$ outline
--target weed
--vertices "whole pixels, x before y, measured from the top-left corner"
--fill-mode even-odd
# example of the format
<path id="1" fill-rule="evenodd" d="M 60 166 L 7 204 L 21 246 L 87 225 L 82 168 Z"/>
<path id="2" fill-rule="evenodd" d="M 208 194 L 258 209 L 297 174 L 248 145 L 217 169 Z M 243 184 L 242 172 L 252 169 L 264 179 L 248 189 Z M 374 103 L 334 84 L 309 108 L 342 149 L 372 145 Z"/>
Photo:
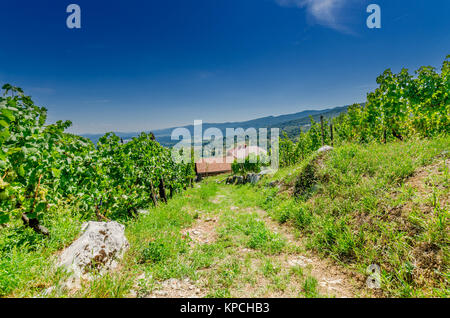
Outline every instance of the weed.
<path id="1" fill-rule="evenodd" d="M 303 292 L 305 293 L 305 297 L 310 298 L 316 297 L 319 295 L 318 290 L 318 284 L 317 280 L 313 277 L 312 276 L 308 276 L 304 281 L 303 286 Z"/>

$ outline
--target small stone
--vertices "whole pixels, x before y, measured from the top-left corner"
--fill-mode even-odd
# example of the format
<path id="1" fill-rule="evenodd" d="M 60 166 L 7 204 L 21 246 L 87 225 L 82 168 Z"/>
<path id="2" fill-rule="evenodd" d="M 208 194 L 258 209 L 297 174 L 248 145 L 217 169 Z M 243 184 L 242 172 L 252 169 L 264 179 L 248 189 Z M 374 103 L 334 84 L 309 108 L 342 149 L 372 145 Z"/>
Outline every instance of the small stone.
<path id="1" fill-rule="evenodd" d="M 42 293 L 42 297 L 48 296 L 49 295 L 55 290 L 55 286 L 53 286 L 48 288 Z"/>
<path id="2" fill-rule="evenodd" d="M 158 291 L 154 291 L 154 294 L 158 296 L 167 296 L 168 294 L 168 292 L 160 290 L 156 290 Z"/>
<path id="3" fill-rule="evenodd" d="M 328 285 L 329 284 L 335 285 L 342 284 L 342 279 L 337 279 L 335 280 L 327 281 Z"/>
<path id="4" fill-rule="evenodd" d="M 301 256 L 299 258 L 288 261 L 288 264 L 292 267 L 298 266 L 303 267 L 305 267 L 313 261 L 305 257 Z"/>
<path id="5" fill-rule="evenodd" d="M 318 153 L 323 153 L 328 152 L 334 149 L 333 147 L 326 145 L 317 150 Z"/>

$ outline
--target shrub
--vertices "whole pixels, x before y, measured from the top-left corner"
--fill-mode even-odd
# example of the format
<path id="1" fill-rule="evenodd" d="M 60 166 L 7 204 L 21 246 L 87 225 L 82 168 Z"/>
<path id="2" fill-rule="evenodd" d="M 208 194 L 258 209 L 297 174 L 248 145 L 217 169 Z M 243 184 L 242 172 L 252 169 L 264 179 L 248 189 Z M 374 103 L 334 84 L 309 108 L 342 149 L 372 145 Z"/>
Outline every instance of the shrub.
<path id="1" fill-rule="evenodd" d="M 263 165 L 261 157 L 257 156 L 256 158 L 250 158 L 250 156 L 246 157 L 244 162 L 239 162 L 235 160 L 232 165 L 232 171 L 234 174 L 245 175 L 248 173 L 257 173 L 261 172 L 261 167 L 262 169 Z"/>

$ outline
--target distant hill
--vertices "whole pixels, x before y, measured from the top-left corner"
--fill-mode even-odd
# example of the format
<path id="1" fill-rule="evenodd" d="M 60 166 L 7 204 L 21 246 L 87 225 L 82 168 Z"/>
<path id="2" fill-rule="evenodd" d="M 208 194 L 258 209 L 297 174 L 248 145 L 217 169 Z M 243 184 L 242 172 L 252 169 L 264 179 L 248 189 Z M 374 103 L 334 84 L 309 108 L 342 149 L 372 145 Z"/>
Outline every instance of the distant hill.
<path id="1" fill-rule="evenodd" d="M 225 136 L 226 128 L 241 128 L 246 129 L 252 127 L 257 128 L 273 128 L 277 127 L 281 130 L 287 132 L 288 136 L 293 136 L 298 135 L 300 127 L 304 127 L 308 125 L 310 121 L 309 116 L 313 116 L 314 120 L 318 120 L 322 114 L 327 118 L 335 117 L 347 110 L 348 106 L 344 106 L 323 110 L 308 110 L 292 114 L 277 116 L 271 116 L 240 122 L 212 123 L 203 123 L 203 131 L 209 128 L 214 127 L 220 129 Z M 165 146 L 169 146 L 174 145 L 178 141 L 171 141 L 171 132 L 178 127 L 173 127 L 171 128 L 163 129 L 152 131 L 158 142 Z M 116 132 L 117 135 L 125 140 L 138 136 L 139 132 L 134 132 L 126 133 Z M 103 134 L 84 134 L 81 136 L 88 138 L 96 143 Z M 181 127 L 188 129 L 193 134 L 194 128 L 193 124 Z"/>
<path id="2" fill-rule="evenodd" d="M 308 116 L 306 117 L 300 118 L 288 121 L 279 124 L 278 123 L 276 127 L 280 128 L 280 131 L 286 132 L 287 136 L 291 139 L 297 137 L 300 133 L 300 129 L 303 131 L 307 131 L 310 126 L 310 117 Z M 348 107 L 349 106 L 338 107 L 331 109 L 325 110 L 315 114 L 311 115 L 316 122 L 320 121 L 320 117 L 324 115 L 324 118 L 329 119 L 339 116 L 342 113 L 347 111 Z"/>

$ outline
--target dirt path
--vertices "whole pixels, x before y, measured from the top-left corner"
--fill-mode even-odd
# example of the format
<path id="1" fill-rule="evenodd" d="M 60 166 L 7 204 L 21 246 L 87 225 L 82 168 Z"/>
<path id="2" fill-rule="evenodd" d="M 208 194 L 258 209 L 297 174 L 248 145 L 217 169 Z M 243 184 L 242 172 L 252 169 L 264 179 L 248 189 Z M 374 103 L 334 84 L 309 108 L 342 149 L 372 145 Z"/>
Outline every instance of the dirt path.
<path id="1" fill-rule="evenodd" d="M 191 227 L 182 230 L 182 235 L 190 238 L 190 247 L 194 248 L 223 241 L 228 244 L 217 245 L 217 249 L 223 248 L 223 257 L 218 257 L 211 266 L 197 271 L 198 278 L 195 282 L 187 278 L 181 279 L 171 279 L 157 283 L 153 291 L 146 297 L 186 297 L 225 296 L 238 297 L 353 297 L 363 296 L 363 278 L 358 276 L 329 260 L 323 259 L 305 250 L 303 239 L 295 237 L 293 228 L 279 224 L 270 218 L 266 212 L 257 208 L 240 208 L 230 195 L 229 189 L 224 188 L 218 195 L 209 201 L 219 208 L 215 211 L 198 211 L 198 217 L 196 221 Z M 238 218 L 253 219 L 258 222 L 262 221 L 268 230 L 281 238 L 287 245 L 278 253 L 268 254 L 245 246 L 245 237 L 232 233 L 227 236 L 227 228 L 239 228 L 239 224 L 234 224 Z"/>

